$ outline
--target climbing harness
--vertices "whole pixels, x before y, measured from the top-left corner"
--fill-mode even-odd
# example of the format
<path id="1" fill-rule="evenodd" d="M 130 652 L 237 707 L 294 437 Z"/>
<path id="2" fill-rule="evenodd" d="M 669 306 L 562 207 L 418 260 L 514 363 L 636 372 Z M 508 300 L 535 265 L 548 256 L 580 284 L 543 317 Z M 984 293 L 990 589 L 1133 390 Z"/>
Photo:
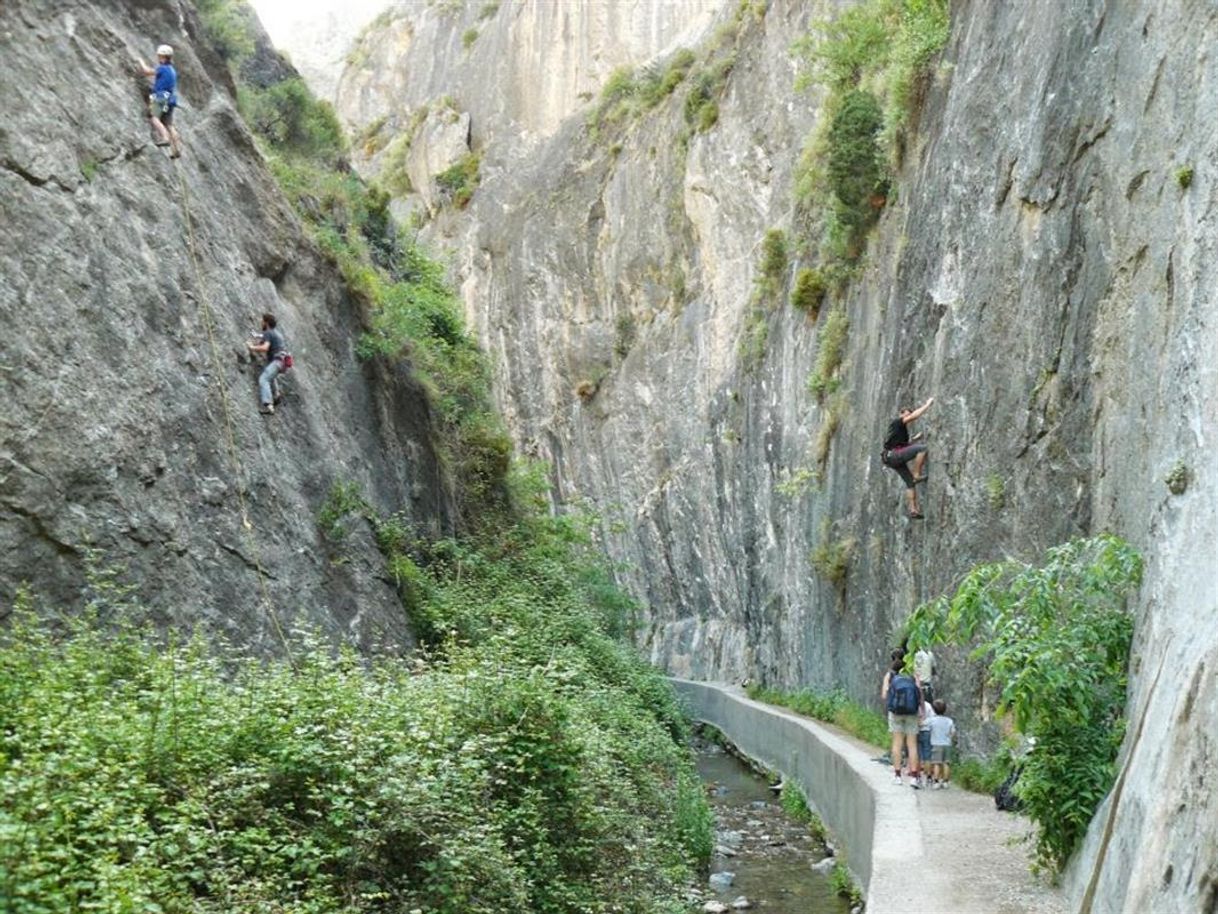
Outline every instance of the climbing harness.
<path id="1" fill-rule="evenodd" d="M 187 185 L 183 173 L 176 168 L 176 158 L 174 164 L 178 174 L 182 209 L 186 225 L 188 246 L 199 297 L 200 312 L 207 332 L 213 371 L 219 391 L 226 434 L 227 450 L 236 475 L 236 488 L 243 530 L 257 575 L 262 603 L 290 662 L 292 658 L 291 648 L 271 598 L 265 569 L 263 565 L 245 497 L 244 487 L 245 473 L 237 450 L 230 402 L 227 390 L 222 381 L 222 364 L 216 340 L 214 318 L 208 300 L 197 253 Z"/>

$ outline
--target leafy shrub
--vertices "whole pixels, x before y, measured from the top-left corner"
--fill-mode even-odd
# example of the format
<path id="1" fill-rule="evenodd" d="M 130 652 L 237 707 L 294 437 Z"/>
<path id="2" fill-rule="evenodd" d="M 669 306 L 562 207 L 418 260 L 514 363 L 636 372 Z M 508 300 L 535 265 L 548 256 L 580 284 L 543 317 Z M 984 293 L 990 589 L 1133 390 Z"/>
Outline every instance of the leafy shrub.
<path id="1" fill-rule="evenodd" d="M 1027 756 L 1019 787 L 1026 811 L 1037 827 L 1033 863 L 1058 873 L 1080 842 L 1094 812 L 1113 782 L 1116 756 L 1125 731 L 1124 709 L 1133 621 L 1125 602 L 1141 581 L 1142 561 L 1136 552 L 1116 536 L 1102 535 L 1050 548 L 1039 566 L 1011 561 L 975 566 L 955 592 L 920 606 L 911 617 L 908 630 L 910 650 L 939 643 L 976 644 L 972 657 L 986 659 L 989 679 L 1000 687 L 999 712 L 1012 714 L 1016 730 L 1036 740 L 1035 749 Z"/>
<path id="2" fill-rule="evenodd" d="M 758 293 L 764 298 L 771 298 L 777 295 L 782 285 L 788 261 L 787 241 L 784 231 L 775 227 L 767 231 L 762 241 L 761 261 L 759 265 L 757 284 Z"/>
<path id="3" fill-rule="evenodd" d="M 768 316 L 764 308 L 754 307 L 746 320 L 738 346 L 738 354 L 742 370 L 748 372 L 755 370 L 764 361 L 767 349 L 769 329 Z"/>
<path id="4" fill-rule="evenodd" d="M 254 29 L 255 13 L 245 0 L 200 0 L 196 5 L 199 14 L 204 36 L 207 41 L 232 68 L 239 67 L 242 62 L 252 56 L 255 50 Z"/>
<path id="5" fill-rule="evenodd" d="M 1194 175 L 1194 168 L 1190 165 L 1185 165 L 1176 170 L 1175 176 L 1178 186 L 1182 189 L 1188 189 L 1192 183 Z"/>
<path id="6" fill-rule="evenodd" d="M 791 782 L 784 782 L 780 799 L 782 808 L 791 818 L 805 825 L 814 839 L 823 842 L 827 836 L 827 830 L 821 818 L 811 809 L 803 792 L 798 786 Z"/>
<path id="7" fill-rule="evenodd" d="M 455 163 L 435 177 L 436 183 L 444 195 L 458 208 L 463 209 L 467 206 L 480 179 L 480 154 L 471 151 L 463 156 Z"/>
<path id="8" fill-rule="evenodd" d="M 827 523 L 819 541 L 810 553 L 809 560 L 816 574 L 839 590 L 844 587 L 856 546 L 856 540 L 849 537 L 835 540 L 831 536 Z"/>
<path id="9" fill-rule="evenodd" d="M 845 900 L 852 908 L 862 903 L 864 899 L 863 893 L 852 877 L 848 868 L 839 861 L 831 872 L 829 882 L 834 892 Z"/>
<path id="10" fill-rule="evenodd" d="M 827 393 L 835 392 L 837 383 L 836 376 L 844 358 L 849 329 L 849 322 L 844 307 L 838 306 L 830 311 L 818 335 L 816 360 L 813 371 L 808 380 L 809 391 L 821 401 Z"/>
<path id="11" fill-rule="evenodd" d="M 839 427 L 845 412 L 846 406 L 843 395 L 839 392 L 834 394 L 825 410 L 813 447 L 812 456 L 820 474 L 824 473 L 830 453 L 833 439 Z"/>
<path id="12" fill-rule="evenodd" d="M 985 484 L 987 501 L 991 509 L 995 511 L 1000 511 L 1005 505 L 1006 500 L 1005 483 L 1002 477 L 995 473 L 986 477 Z"/>
<path id="13" fill-rule="evenodd" d="M 478 28 L 470 27 L 462 34 L 462 47 L 467 50 L 473 46 L 479 36 Z"/>
<path id="14" fill-rule="evenodd" d="M 887 191 L 877 136 L 882 125 L 882 112 L 875 97 L 864 90 L 853 90 L 846 94 L 833 116 L 829 131 L 827 173 L 834 200 L 835 217 L 847 240 L 848 257 L 856 256 L 864 235 L 874 222 L 879 211 L 875 201 L 884 197 Z"/>
<path id="15" fill-rule="evenodd" d="M 628 649 L 606 637 L 599 623 L 598 591 L 588 587 L 590 553 L 577 526 L 535 518 L 496 544 L 435 543 L 409 574 L 426 585 L 419 595 L 439 630 L 460 629 L 434 660 L 366 659 L 303 639 L 290 661 L 258 659 L 195 640 L 183 644 L 128 623 L 111 611 L 103 631 L 95 612 L 67 618 L 54 639 L 33 618 L 25 597 L 0 639 L 0 688 L 7 719 L 2 732 L 0 894 L 12 914 L 89 910 L 369 912 L 420 909 L 438 914 L 650 910 L 675 897 L 696 863 L 710 857 L 710 813 L 682 741 L 687 731 L 668 686 Z"/>
<path id="16" fill-rule="evenodd" d="M 316 100 L 301 78 L 295 77 L 262 89 L 246 86 L 239 87 L 238 98 L 240 111 L 252 130 L 282 152 L 330 164 L 338 163 L 348 150 L 345 137 L 330 103 Z"/>
<path id="17" fill-rule="evenodd" d="M 588 125 L 594 136 L 604 127 L 630 119 L 652 109 L 675 91 L 686 78 L 696 59 L 692 51 L 682 48 L 677 51 L 664 66 L 647 65 L 637 72 L 626 66 L 615 69 L 606 82 L 597 105 L 588 117 Z"/>
<path id="18" fill-rule="evenodd" d="M 814 321 L 818 318 L 820 308 L 828 289 L 827 281 L 823 273 L 818 269 L 804 267 L 797 272 L 790 300 L 792 306 L 809 315 L 810 319 Z"/>
<path id="19" fill-rule="evenodd" d="M 1174 495 L 1182 495 L 1187 489 L 1192 477 L 1191 469 L 1182 461 L 1176 461 L 1163 479 L 1170 493 Z"/>

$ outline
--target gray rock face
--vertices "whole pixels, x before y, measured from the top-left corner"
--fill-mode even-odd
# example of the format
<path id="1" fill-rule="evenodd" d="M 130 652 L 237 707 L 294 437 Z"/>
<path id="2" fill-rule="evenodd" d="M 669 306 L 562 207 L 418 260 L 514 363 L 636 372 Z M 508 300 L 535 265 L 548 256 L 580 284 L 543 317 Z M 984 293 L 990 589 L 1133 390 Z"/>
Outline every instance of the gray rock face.
<path id="1" fill-rule="evenodd" d="M 406 374 L 353 356 L 363 317 L 331 265 L 307 242 L 237 115 L 218 62 L 197 50 L 194 14 L 171 2 L 147 2 L 119 11 L 109 4 L 46 1 L 8 5 L 0 16 L 0 103 L 7 114 L 0 135 L 0 400 L 0 605 L 7 606 L 23 581 L 49 606 L 77 605 L 87 545 L 101 549 L 105 563 L 125 564 L 149 606 L 165 621 L 217 629 L 246 644 L 275 650 L 277 629 L 312 624 L 365 647 L 410 645 L 411 635 L 372 538 L 358 529 L 341 549 L 322 541 L 317 513 L 335 480 L 358 482 L 381 511 L 404 509 L 419 526 L 447 530 L 450 505 L 433 455 L 427 403 Z M 184 107 L 177 116 L 187 151 L 176 165 L 152 145 L 130 74 L 135 54 L 147 59 L 162 40 L 175 45 Z M 256 367 L 245 356 L 246 337 L 266 309 L 278 315 L 298 365 L 285 381 L 286 401 L 272 418 L 256 414 Z M 71 60 L 71 83 L 48 78 L 62 60 Z"/>
<path id="2" fill-rule="evenodd" d="M 953 4 L 953 35 L 925 100 L 893 201 L 869 240 L 865 270 L 843 299 L 850 327 L 838 426 L 820 484 L 803 486 L 827 409 L 805 391 L 821 328 L 785 305 L 753 308 L 760 240 L 769 227 L 792 228 L 792 165 L 818 116 L 817 97 L 795 95 L 789 44 L 821 6 L 777 0 L 743 28 L 716 126 L 681 143 L 680 97 L 594 142 L 572 116 L 523 163 L 486 174 L 463 225 L 449 223 L 469 312 L 500 365 L 499 396 L 522 447 L 554 461 L 554 490 L 562 501 L 587 500 L 602 512 L 604 548 L 623 565 L 622 579 L 648 603 L 642 640 L 653 659 L 678 675 L 845 687 L 863 700 L 876 693 L 892 630 L 918 602 L 949 589 L 974 562 L 1025 556 L 1073 536 L 1108 529 L 1129 538 L 1146 556 L 1123 777 L 1070 877 L 1084 911 L 1209 910 L 1218 898 L 1215 794 L 1204 782 L 1218 758 L 1210 733 L 1218 722 L 1212 573 L 1218 482 L 1206 457 L 1218 426 L 1212 353 L 1216 351 L 1213 170 L 1218 72 L 1208 51 L 1218 22 L 1183 3 Z M 899 406 L 934 394 L 937 403 L 923 421 L 932 449 L 923 523 L 903 519 L 900 482 L 877 459 L 885 427 Z M 411 87 L 344 77 L 360 87 L 360 117 L 476 77 L 476 60 L 457 72 L 442 55 Z M 943 651 L 939 685 L 975 741 L 986 706 L 976 669 Z M 855 544 L 843 588 L 818 579 L 807 557 L 825 535 Z M 1185 165 L 1196 171 L 1187 188 L 1176 177 Z"/>

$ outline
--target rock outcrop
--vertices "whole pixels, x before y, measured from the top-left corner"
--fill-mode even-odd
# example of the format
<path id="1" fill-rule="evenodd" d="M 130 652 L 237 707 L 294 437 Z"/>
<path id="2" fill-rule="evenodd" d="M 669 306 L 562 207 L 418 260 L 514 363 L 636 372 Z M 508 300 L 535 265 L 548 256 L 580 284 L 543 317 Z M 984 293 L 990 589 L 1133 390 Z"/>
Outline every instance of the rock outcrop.
<path id="1" fill-rule="evenodd" d="M 403 369 L 358 361 L 353 352 L 364 318 L 335 270 L 306 239 L 235 109 L 226 69 L 200 42 L 194 11 L 169 0 L 129 5 L 48 0 L 8 5 L 0 16 L 0 102 L 7 114 L 0 135 L 0 384 L 0 604 L 7 606 L 23 582 L 49 607 L 77 605 L 87 550 L 97 548 L 105 565 L 126 565 L 144 600 L 161 620 L 223 631 L 241 643 L 275 650 L 279 629 L 312 625 L 366 647 L 409 645 L 413 639 L 375 543 L 358 531 L 338 550 L 319 534 L 318 513 L 335 481 L 358 483 L 381 511 L 404 510 L 421 529 L 450 530 L 450 500 L 435 460 L 427 401 Z M 136 55 L 149 58 L 160 41 L 175 45 L 184 107 L 177 115 L 187 151 L 176 164 L 152 145 L 132 71 Z M 244 344 L 263 310 L 278 314 L 298 364 L 286 382 L 286 401 L 274 417 L 258 416 L 254 383 L 259 366 L 249 363 Z M 67 83 L 47 77 L 70 60 L 73 77 Z"/>
<path id="2" fill-rule="evenodd" d="M 519 122 L 541 134 L 530 154 L 497 169 L 492 138 L 481 147 L 491 163 L 464 220 L 442 219 L 430 231 L 450 234 L 468 310 L 500 366 L 499 397 L 521 446 L 552 461 L 556 497 L 590 502 L 602 513 L 604 545 L 647 606 L 643 640 L 652 658 L 676 674 L 719 679 L 758 677 L 781 686 L 842 684 L 861 699 L 874 694 L 892 631 L 916 603 L 947 590 L 971 564 L 1012 555 L 1027 558 L 1071 536 L 1109 529 L 1131 540 L 1146 556 L 1123 774 L 1071 876 L 1083 911 L 1210 910 L 1218 897 L 1215 801 L 1204 780 L 1215 764 L 1217 627 L 1208 572 L 1218 484 L 1206 455 L 1218 424 L 1212 353 L 1216 340 L 1210 232 L 1215 200 L 1212 105 L 1218 90 L 1210 48 L 1218 20 L 1181 3 L 953 4 L 952 35 L 928 89 L 890 202 L 868 242 L 864 270 L 840 300 L 850 325 L 841 390 L 822 404 L 805 389 L 824 324 L 757 294 L 761 238 L 773 226 L 795 235 L 792 172 L 803 141 L 818 120 L 818 96 L 794 93 L 790 41 L 832 5 L 775 0 L 741 18 L 716 124 L 700 132 L 683 119 L 682 95 L 593 138 L 580 111 L 553 127 L 568 108 L 542 99 Z M 429 68 L 371 81 L 356 67 L 341 85 L 360 89 L 341 109 L 357 123 L 446 94 L 471 115 L 475 146 L 500 116 L 507 93 L 483 109 L 468 87 L 499 74 L 478 57 L 479 37 L 467 59 L 453 45 Z M 903 519 L 900 484 L 877 460 L 884 429 L 899 404 L 934 394 L 926 522 Z M 957 705 L 984 712 L 979 678 L 960 657 L 944 657 L 944 687 Z M 809 553 L 827 541 L 851 548 L 845 579 L 827 582 L 810 568 Z M 386 49 L 436 26 L 428 16 L 397 25 L 367 45 Z M 826 423 L 834 423 L 824 466 L 813 451 Z"/>

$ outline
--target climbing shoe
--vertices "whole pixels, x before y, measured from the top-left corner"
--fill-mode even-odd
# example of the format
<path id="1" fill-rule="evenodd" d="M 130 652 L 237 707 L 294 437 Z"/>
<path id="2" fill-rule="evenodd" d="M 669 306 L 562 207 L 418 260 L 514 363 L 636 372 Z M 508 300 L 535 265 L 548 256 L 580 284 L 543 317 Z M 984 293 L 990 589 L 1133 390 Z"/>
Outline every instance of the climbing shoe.
<path id="1" fill-rule="evenodd" d="M 924 514 L 920 512 L 909 512 L 908 515 L 909 519 L 918 519 L 916 520 L 924 519 Z"/>
<path id="2" fill-rule="evenodd" d="M 261 414 L 266 415 L 272 415 L 274 412 L 274 404 L 265 404 L 260 407 Z"/>
<path id="3" fill-rule="evenodd" d="M 927 474 L 922 474 L 924 475 L 914 477 L 912 481 L 916 484 L 921 484 L 927 482 Z"/>

